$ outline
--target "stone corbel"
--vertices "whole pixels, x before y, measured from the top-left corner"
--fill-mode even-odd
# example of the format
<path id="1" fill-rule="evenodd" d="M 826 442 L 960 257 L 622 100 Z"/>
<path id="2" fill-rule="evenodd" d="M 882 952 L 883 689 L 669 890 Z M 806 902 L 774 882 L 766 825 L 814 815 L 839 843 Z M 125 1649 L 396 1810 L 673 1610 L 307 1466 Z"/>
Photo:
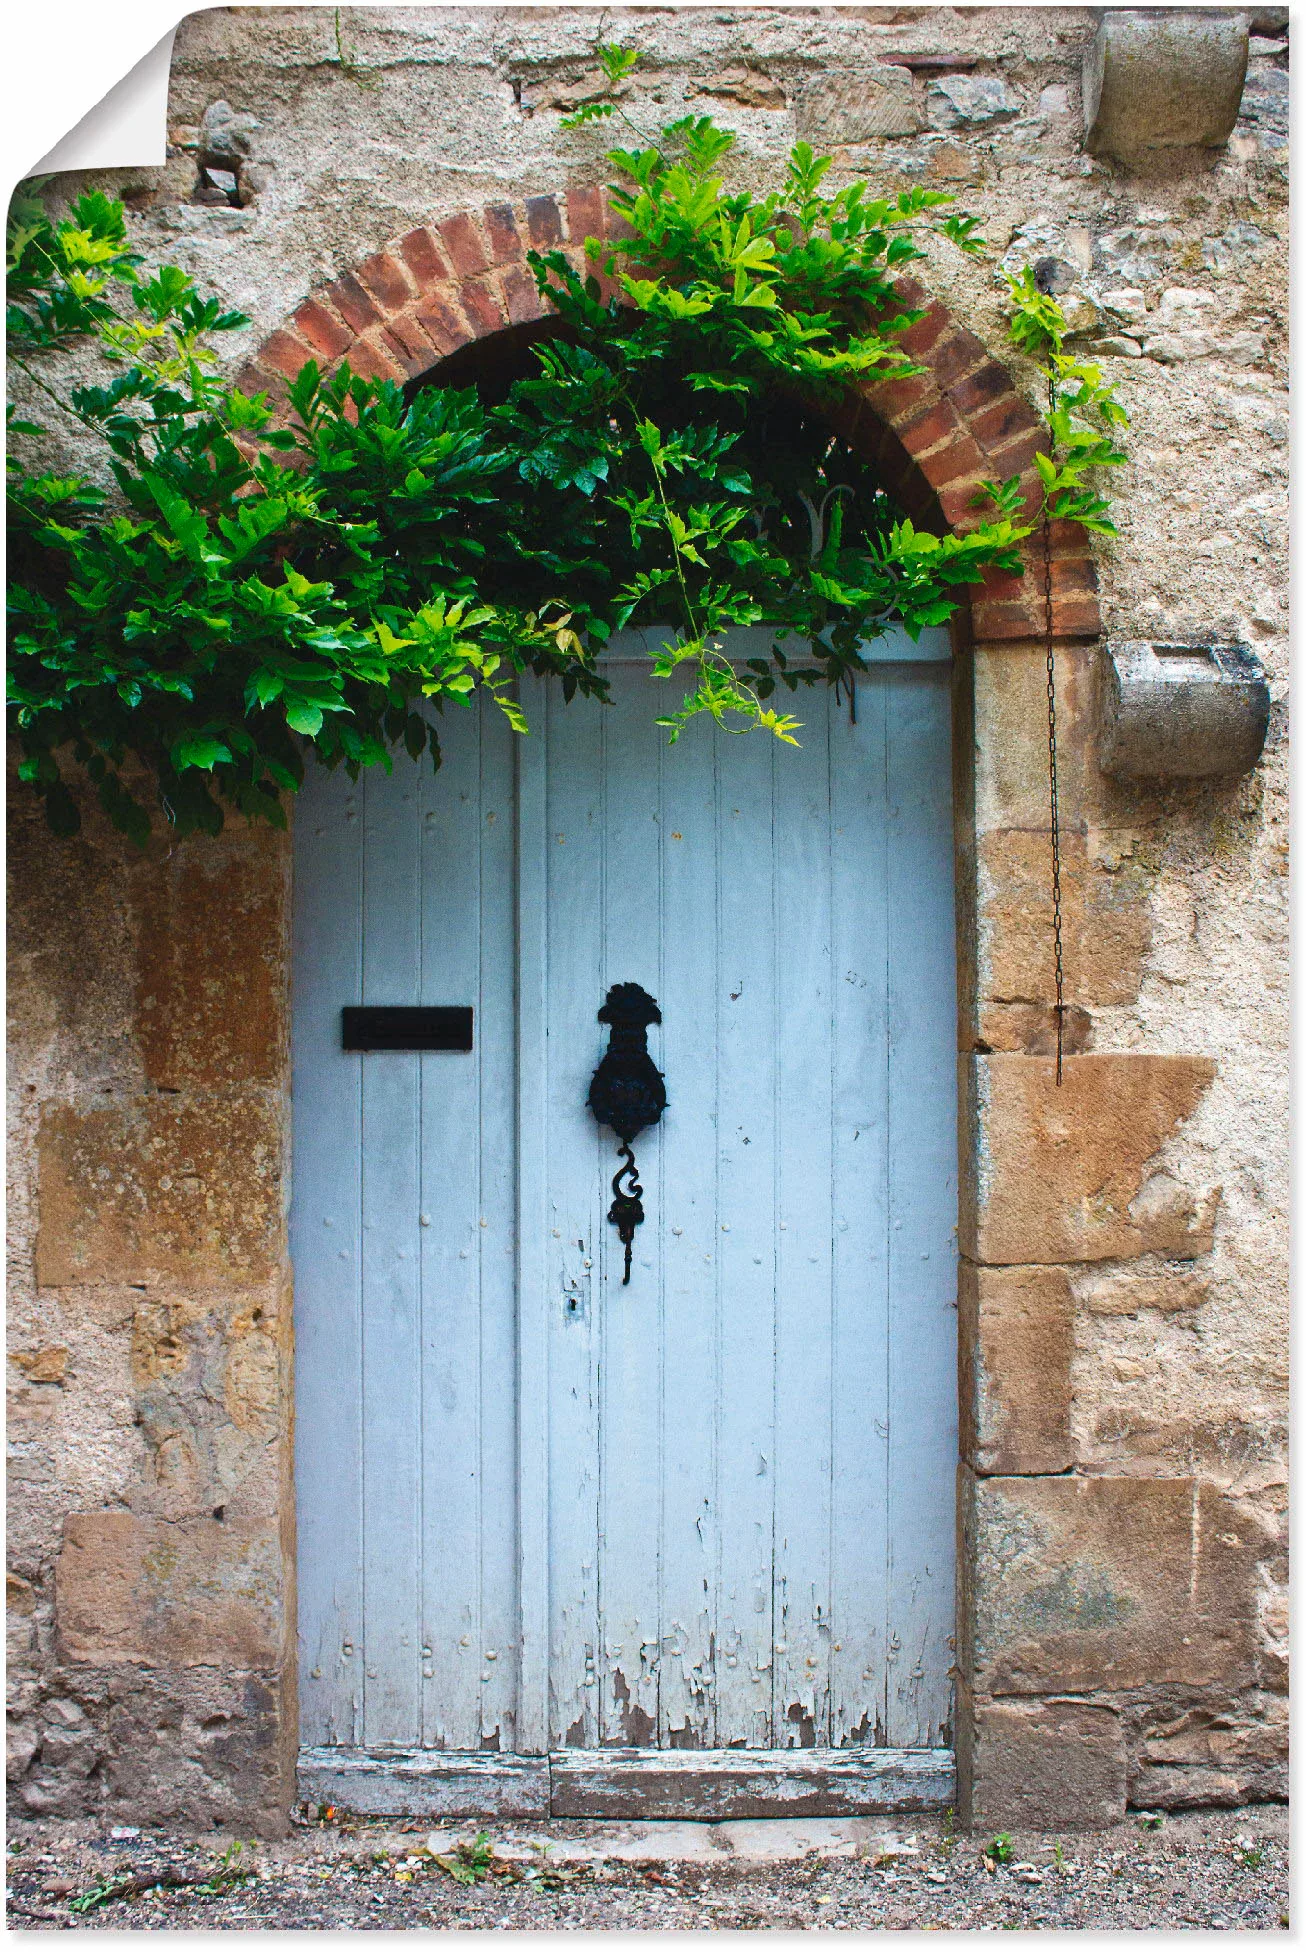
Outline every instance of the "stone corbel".
<path id="1" fill-rule="evenodd" d="M 1248 16 L 1223 10 L 1106 10 L 1084 55 L 1083 80 L 1085 147 L 1093 154 L 1125 158 L 1150 149 L 1217 147 L 1227 142 L 1238 116 L 1248 60 Z"/>
<path id="2" fill-rule="evenodd" d="M 1241 644 L 1173 643 L 1133 640 L 1105 646 L 1102 668 L 1102 720 L 1101 769 L 1118 778 L 1227 778 L 1246 774 L 1255 767 L 1264 745 L 1269 721 L 1270 691 L 1261 664 L 1249 647 Z"/>

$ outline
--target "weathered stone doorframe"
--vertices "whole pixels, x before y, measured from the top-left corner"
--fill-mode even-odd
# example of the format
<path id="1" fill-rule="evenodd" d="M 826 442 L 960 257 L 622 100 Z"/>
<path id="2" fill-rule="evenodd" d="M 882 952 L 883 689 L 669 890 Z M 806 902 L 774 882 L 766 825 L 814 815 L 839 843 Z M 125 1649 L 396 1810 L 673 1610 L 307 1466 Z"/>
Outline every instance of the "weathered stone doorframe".
<path id="1" fill-rule="evenodd" d="M 1130 930 L 1088 910 L 1084 869 L 1093 835 L 1110 825 L 1094 757 L 1093 688 L 1099 617 L 1088 537 L 1076 524 L 1052 525 L 1050 615 L 1056 649 L 1066 889 L 1066 1069 L 1057 1087 L 1049 916 L 1045 617 L 1041 558 L 1024 579 L 990 574 L 957 622 L 954 701 L 959 973 L 960 1411 L 956 1747 L 963 1818 L 1101 1823 L 1124 1811 L 1141 1693 L 1202 1680 L 1212 1635 L 1246 1649 L 1245 1621 L 1216 1621 L 1221 1549 L 1192 1557 L 1193 1527 L 1220 1530 L 1196 1478 L 1077 1475 L 1071 1423 L 1075 1288 L 1086 1267 L 1155 1255 L 1188 1258 L 1209 1246 L 1212 1218 L 1153 1166 L 1171 1134 L 1193 1110 L 1215 1067 L 1202 1057 L 1085 1051 L 1091 1007 L 1129 992 Z M 279 397 L 308 358 L 409 384 L 478 339 L 532 324 L 545 314 L 524 255 L 529 248 L 563 248 L 580 269 L 586 235 L 616 235 L 599 187 L 579 184 L 559 194 L 461 212 L 398 238 L 311 296 L 262 345 L 240 380 Z M 903 301 L 925 309 L 902 343 L 924 370 L 852 397 L 838 413 L 839 430 L 863 448 L 900 504 L 925 524 L 965 524 L 980 479 L 1028 475 L 1042 438 L 1038 418 L 1003 365 L 919 286 L 903 281 Z"/>

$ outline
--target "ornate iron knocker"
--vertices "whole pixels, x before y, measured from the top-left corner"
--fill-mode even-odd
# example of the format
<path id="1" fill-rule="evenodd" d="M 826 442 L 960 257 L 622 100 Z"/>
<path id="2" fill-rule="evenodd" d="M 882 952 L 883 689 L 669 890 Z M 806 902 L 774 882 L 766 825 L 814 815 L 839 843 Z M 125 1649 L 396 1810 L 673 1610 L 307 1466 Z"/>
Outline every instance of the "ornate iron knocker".
<path id="1" fill-rule="evenodd" d="M 613 1200 L 607 1219 L 616 1226 L 625 1251 L 624 1285 L 630 1284 L 633 1232 L 643 1222 L 642 1187 L 637 1177 L 632 1142 L 641 1130 L 658 1122 L 667 1103 L 664 1079 L 647 1052 L 647 1025 L 662 1022 L 657 1002 L 637 983 L 612 985 L 597 1019 L 611 1027 L 609 1046 L 597 1068 L 589 1088 L 587 1105 L 599 1123 L 610 1127 L 619 1138 L 622 1163 L 612 1181 Z"/>

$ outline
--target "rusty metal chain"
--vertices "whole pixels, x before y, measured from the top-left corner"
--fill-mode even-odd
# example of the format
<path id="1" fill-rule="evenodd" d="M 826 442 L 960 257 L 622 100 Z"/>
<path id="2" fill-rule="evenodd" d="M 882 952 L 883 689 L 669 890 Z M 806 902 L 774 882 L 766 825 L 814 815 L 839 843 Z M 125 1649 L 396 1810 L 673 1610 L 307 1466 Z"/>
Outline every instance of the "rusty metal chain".
<path id="1" fill-rule="evenodd" d="M 1042 523 L 1044 570 L 1050 821 L 1051 831 L 1051 886 L 1055 984 L 1056 1084 L 1062 1084 L 1064 1031 L 1064 985 L 1060 840 L 1053 607 L 1051 567 L 1050 521 L 1045 501 Z M 1055 385 L 1049 377 L 1049 409 L 1055 408 Z"/>

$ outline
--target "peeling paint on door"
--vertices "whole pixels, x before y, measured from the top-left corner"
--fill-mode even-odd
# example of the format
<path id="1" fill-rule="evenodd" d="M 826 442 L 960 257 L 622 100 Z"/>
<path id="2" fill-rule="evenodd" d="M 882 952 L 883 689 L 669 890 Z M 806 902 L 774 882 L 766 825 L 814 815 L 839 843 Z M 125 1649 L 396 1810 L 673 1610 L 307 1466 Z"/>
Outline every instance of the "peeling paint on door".
<path id="1" fill-rule="evenodd" d="M 295 1049 L 296 1199 L 303 1712 L 306 1743 L 517 1752 L 530 1726 L 534 1750 L 933 1748 L 950 1726 L 955 1303 L 954 1005 L 948 668 L 932 662 L 880 663 L 859 685 L 858 723 L 821 690 L 805 696 L 798 751 L 696 727 L 672 750 L 653 724 L 666 690 L 639 668 L 613 664 L 613 705 L 531 696 L 532 736 L 511 749 L 487 712 L 444 724 L 442 773 L 310 778 L 299 819 L 300 970 Z M 616 1144 L 587 1114 L 584 1095 L 605 1038 L 596 1014 L 610 983 L 639 981 L 662 1006 L 648 1046 L 668 1085 L 667 1114 L 640 1146 L 645 1211 L 628 1286 L 607 1211 Z M 472 1053 L 342 1055 L 335 1027 L 340 1006 L 357 1001 L 471 1003 L 477 1029 Z M 519 1534 L 526 1491 L 541 1498 L 547 1544 L 526 1584 Z M 513 794 L 541 809 L 538 885 L 528 885 Z M 516 1431 L 527 1411 L 545 1434 L 541 1483 L 523 1478 Z M 541 1187 L 539 1238 L 522 1239 L 515 1180 Z M 520 1066 L 538 1080 L 538 1114 L 523 1122 Z M 543 1674 L 539 1713 L 521 1693 L 527 1672 Z"/>

